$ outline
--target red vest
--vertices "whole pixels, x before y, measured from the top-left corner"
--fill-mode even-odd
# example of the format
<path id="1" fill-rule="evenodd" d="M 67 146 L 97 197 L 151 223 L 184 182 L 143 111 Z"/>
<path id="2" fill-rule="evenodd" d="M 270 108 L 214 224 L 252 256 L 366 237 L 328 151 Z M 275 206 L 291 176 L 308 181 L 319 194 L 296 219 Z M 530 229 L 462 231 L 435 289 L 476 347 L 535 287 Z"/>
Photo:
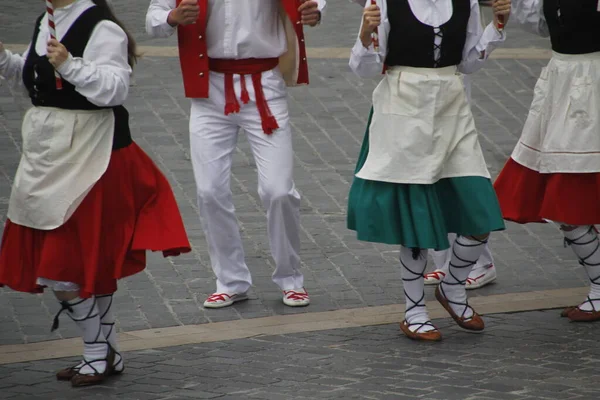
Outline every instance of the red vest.
<path id="1" fill-rule="evenodd" d="M 209 60 L 207 55 L 206 32 L 208 4 L 208 0 L 198 0 L 200 11 L 196 24 L 178 27 L 178 40 L 180 61 L 184 84 L 185 94 L 187 98 L 209 98 Z M 294 75 L 298 77 L 290 84 L 308 84 L 308 69 L 303 27 L 298 9 L 300 3 L 299 0 L 281 0 L 282 8 L 293 27 L 297 42 L 298 56 L 294 57 L 296 70 Z M 180 4 L 181 0 L 176 0 L 176 6 Z M 287 51 L 294 51 L 292 48 Z"/>

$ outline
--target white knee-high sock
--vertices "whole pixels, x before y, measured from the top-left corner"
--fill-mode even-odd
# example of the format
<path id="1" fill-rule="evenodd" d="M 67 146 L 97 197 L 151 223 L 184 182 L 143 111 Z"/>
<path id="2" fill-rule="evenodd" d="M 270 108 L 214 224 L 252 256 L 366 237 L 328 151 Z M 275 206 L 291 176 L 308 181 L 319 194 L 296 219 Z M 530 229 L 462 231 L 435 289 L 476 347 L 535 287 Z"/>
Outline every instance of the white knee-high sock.
<path id="1" fill-rule="evenodd" d="M 424 284 L 424 274 L 427 263 L 427 250 L 417 250 L 401 247 L 400 253 L 401 271 L 406 305 L 405 318 L 412 331 L 420 333 L 426 332 L 436 329 L 430 323 L 430 319 L 425 305 Z"/>
<path id="2" fill-rule="evenodd" d="M 58 316 L 65 310 L 70 318 L 75 322 L 82 332 L 84 344 L 84 362 L 80 364 L 79 373 L 85 375 L 105 372 L 107 365 L 107 358 L 109 350 L 109 346 L 102 331 L 100 320 L 100 315 L 95 297 L 84 299 L 78 297 L 70 301 L 61 302 L 62 308 L 55 318 L 53 329 L 58 328 Z"/>
<path id="3" fill-rule="evenodd" d="M 473 267 L 481 255 L 484 249 L 486 241 L 480 241 L 460 236 L 454 242 L 452 249 L 452 254 L 448 272 L 440 285 L 440 290 L 449 302 L 452 309 L 459 317 L 469 318 L 473 316 L 473 311 L 467 304 L 467 296 L 465 286 L 466 281 Z"/>
<path id="4" fill-rule="evenodd" d="M 114 366 L 117 371 L 122 371 L 124 367 L 122 354 L 119 351 L 118 347 L 115 323 L 115 318 L 112 310 L 113 294 L 108 295 L 102 295 L 96 296 L 99 311 L 101 320 L 102 331 L 106 339 L 115 352 Z"/>
<path id="5" fill-rule="evenodd" d="M 575 254 L 579 259 L 580 264 L 584 266 L 590 280 L 590 290 L 587 300 L 578 306 L 585 311 L 600 311 L 600 241 L 596 232 L 593 226 L 580 226 L 570 231 L 563 231 L 566 244 L 570 245 Z"/>

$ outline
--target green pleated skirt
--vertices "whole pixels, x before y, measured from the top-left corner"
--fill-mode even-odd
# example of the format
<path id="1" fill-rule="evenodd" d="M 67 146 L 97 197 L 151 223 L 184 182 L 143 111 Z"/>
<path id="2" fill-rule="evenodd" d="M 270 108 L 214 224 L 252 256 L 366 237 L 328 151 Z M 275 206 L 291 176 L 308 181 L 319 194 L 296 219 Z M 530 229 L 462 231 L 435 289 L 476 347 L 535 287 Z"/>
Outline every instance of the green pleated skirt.
<path id="1" fill-rule="evenodd" d="M 443 250 L 449 248 L 448 233 L 454 233 L 465 236 L 486 234 L 493 231 L 504 230 L 505 226 L 497 198 L 490 179 L 476 176 L 441 179 L 433 184 L 401 184 L 366 180 L 355 177 L 349 193 L 347 224 L 349 229 L 356 231 L 358 240 L 396 245 L 412 248 Z M 369 128 L 372 115 L 372 110 L 367 127 L 355 172 L 359 171 L 365 162 L 369 151 Z"/>

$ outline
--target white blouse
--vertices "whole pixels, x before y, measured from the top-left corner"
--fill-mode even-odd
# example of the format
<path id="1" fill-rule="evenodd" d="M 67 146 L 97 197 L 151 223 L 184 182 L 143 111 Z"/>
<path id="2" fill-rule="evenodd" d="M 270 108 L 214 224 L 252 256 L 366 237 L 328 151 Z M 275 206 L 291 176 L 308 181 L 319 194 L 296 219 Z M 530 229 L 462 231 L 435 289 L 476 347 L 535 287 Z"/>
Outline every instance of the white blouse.
<path id="1" fill-rule="evenodd" d="M 472 73 L 480 69 L 491 52 L 505 40 L 505 33 L 498 31 L 491 22 L 484 30 L 481 25 L 481 19 L 478 0 L 471 0 L 471 13 L 467 28 L 467 36 L 463 54 L 462 61 L 458 67 L 459 71 L 466 74 Z M 387 41 L 390 30 L 390 25 L 387 15 L 387 0 L 376 0 L 382 15 L 382 22 L 379 28 L 379 52 L 375 51 L 372 43 L 367 50 L 358 37 L 351 53 L 350 67 L 356 74 L 362 77 L 368 77 L 381 74 L 387 51 Z M 447 22 L 452 16 L 453 11 L 452 0 L 408 0 L 412 11 L 416 17 L 422 23 L 437 28 Z M 440 46 L 444 38 L 436 36 L 435 42 L 430 45 L 435 48 L 434 44 Z M 366 7 L 370 6 L 370 1 L 360 0 L 353 0 Z"/>
<path id="2" fill-rule="evenodd" d="M 511 13 L 513 14 L 516 21 L 524 30 L 547 38 L 550 34 L 543 10 L 543 0 L 513 0 Z"/>
<path id="3" fill-rule="evenodd" d="M 279 4 L 281 0 L 208 0 L 208 13 L 206 38 L 207 42 L 207 55 L 212 58 L 238 59 L 253 58 L 278 58 L 287 51 L 287 43 L 283 24 L 279 14 Z M 166 22 L 169 14 L 176 6 L 176 0 L 152 0 L 146 16 L 146 31 L 152 37 L 166 38 L 177 30 Z M 326 6 L 326 0 L 317 0 L 322 14 Z"/>
<path id="4" fill-rule="evenodd" d="M 81 58 L 71 56 L 59 67 L 58 71 L 63 79 L 74 85 L 76 91 L 85 97 L 92 103 L 100 107 L 111 107 L 123 104 L 128 96 L 131 68 L 128 63 L 128 40 L 124 31 L 116 24 L 110 21 L 101 21 L 94 29 L 83 54 Z M 94 5 L 93 0 L 78 0 L 65 7 L 54 10 L 57 37 L 59 41 L 82 13 Z M 31 43 L 22 57 L 7 50 L 0 53 L 0 74 L 15 86 L 24 88 L 22 80 L 22 72 L 25 61 L 32 45 Z M 38 40 L 34 45 L 37 53 L 42 56 L 46 54 L 47 43 L 50 39 L 47 14 L 42 18 Z"/>

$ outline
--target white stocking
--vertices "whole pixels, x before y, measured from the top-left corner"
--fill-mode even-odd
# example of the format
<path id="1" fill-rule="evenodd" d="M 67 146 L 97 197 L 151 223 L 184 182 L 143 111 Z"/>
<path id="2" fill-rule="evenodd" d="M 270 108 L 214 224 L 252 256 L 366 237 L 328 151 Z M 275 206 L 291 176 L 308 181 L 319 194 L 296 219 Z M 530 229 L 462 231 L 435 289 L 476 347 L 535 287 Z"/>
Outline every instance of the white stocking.
<path id="1" fill-rule="evenodd" d="M 445 276 L 440 285 L 440 290 L 449 303 L 454 312 L 460 317 L 468 319 L 473 316 L 473 310 L 468 306 L 465 285 L 467 279 L 473 267 L 481 255 L 487 242 L 459 236 L 454 242 L 452 249 L 452 254 L 447 276 Z"/>
<path id="2" fill-rule="evenodd" d="M 600 311 L 600 242 L 597 234 L 593 226 L 579 226 L 572 230 L 568 231 L 563 230 L 566 244 L 570 245 L 576 255 L 579 259 L 580 264 L 584 266 L 590 280 L 590 290 L 587 300 L 580 304 L 579 308 L 584 311 Z"/>
<path id="3" fill-rule="evenodd" d="M 107 364 L 107 358 L 109 351 L 109 346 L 103 333 L 100 322 L 100 315 L 95 297 L 84 299 L 78 297 L 70 301 L 64 301 L 60 302 L 62 307 L 54 319 L 53 330 L 58 328 L 58 318 L 63 311 L 66 311 L 69 316 L 77 325 L 81 329 L 84 343 L 84 353 L 83 357 L 84 361 L 77 367 L 81 375 L 101 374 L 106 370 Z"/>
<path id="4" fill-rule="evenodd" d="M 115 324 L 115 318 L 112 310 L 113 294 L 108 295 L 100 295 L 96 296 L 99 311 L 101 320 L 102 331 L 108 342 L 115 352 L 115 358 L 114 365 L 116 371 L 121 371 L 124 369 L 123 358 L 120 352 L 119 354 L 117 339 Z"/>
<path id="5" fill-rule="evenodd" d="M 424 283 L 424 274 L 427 263 L 427 250 L 413 250 L 405 247 L 401 247 L 400 254 L 400 260 L 402 267 L 401 271 L 406 305 L 405 318 L 411 331 L 421 333 L 435 330 L 435 328 L 431 323 L 425 304 Z"/>

